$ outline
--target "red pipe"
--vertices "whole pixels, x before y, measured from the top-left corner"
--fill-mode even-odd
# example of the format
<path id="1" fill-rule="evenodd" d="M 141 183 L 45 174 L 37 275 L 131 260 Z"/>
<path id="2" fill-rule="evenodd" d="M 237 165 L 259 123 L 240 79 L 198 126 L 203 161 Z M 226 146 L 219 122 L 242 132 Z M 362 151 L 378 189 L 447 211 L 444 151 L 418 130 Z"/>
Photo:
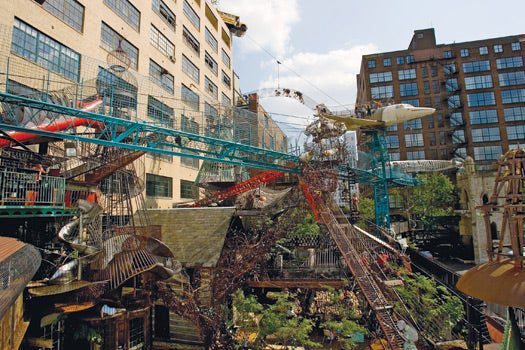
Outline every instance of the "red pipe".
<path id="1" fill-rule="evenodd" d="M 91 126 L 102 127 L 103 123 L 90 120 L 91 119 L 73 117 L 69 119 L 64 118 L 62 121 L 55 121 L 45 126 L 40 126 L 36 128 L 39 130 L 53 132 L 59 131 L 74 127 L 89 125 Z M 10 137 L 20 142 L 25 142 L 30 141 L 36 139 L 41 136 L 25 132 L 18 132 L 16 131 L 8 133 Z M 80 101 L 79 106 L 83 105 L 82 111 L 88 112 L 93 110 L 102 104 L 102 99 L 96 99 L 96 100 L 83 104 Z M 8 140 L 0 140 L 0 148 L 7 147 L 11 145 L 12 141 Z"/>

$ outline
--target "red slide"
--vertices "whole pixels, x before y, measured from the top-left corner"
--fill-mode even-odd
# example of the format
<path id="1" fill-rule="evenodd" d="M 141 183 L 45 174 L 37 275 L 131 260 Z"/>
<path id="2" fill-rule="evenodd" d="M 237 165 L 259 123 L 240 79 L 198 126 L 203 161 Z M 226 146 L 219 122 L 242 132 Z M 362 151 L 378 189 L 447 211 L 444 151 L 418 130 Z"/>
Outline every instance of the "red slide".
<path id="1" fill-rule="evenodd" d="M 67 119 L 65 118 L 62 120 L 56 120 L 49 124 L 44 126 L 37 127 L 38 130 L 48 131 L 55 132 L 75 127 L 87 125 L 89 124 L 93 126 L 101 126 L 102 123 L 93 121 L 89 119 L 83 118 L 78 118 L 75 117 Z M 8 133 L 10 137 L 20 142 L 25 142 L 36 139 L 41 136 L 25 132 L 11 132 Z M 83 104 L 82 112 L 83 110 L 88 112 L 93 110 L 102 104 L 102 99 L 96 99 L 96 100 Z M 9 140 L 0 139 L 0 148 L 2 148 L 10 146 L 12 142 Z"/>

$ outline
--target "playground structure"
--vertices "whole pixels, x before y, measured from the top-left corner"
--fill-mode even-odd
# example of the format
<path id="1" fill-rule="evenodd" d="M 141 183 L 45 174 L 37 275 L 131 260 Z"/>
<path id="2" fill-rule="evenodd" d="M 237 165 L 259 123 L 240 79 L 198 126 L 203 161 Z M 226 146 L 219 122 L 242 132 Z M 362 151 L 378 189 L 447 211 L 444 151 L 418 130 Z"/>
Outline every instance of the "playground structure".
<path id="1" fill-rule="evenodd" d="M 227 109 L 216 119 L 206 116 L 202 123 L 207 128 L 193 127 L 191 118 L 164 123 L 138 119 L 137 107 L 130 109 L 129 98 L 135 91 L 134 80 L 111 65 L 83 82 L 56 89 L 23 91 L 14 81 L 34 78 L 11 72 L 19 64 L 5 61 L 5 80 L 0 93 L 1 113 L 0 128 L 6 131 L 2 147 L 10 151 L 9 146 L 26 147 L 31 144 L 49 144 L 48 154 L 40 155 L 26 149 L 33 163 L 60 164 L 60 176 L 76 189 L 64 194 L 63 201 L 78 207 L 78 217 L 64 224 L 58 236 L 78 256 L 72 260 L 66 259 L 48 281 L 32 285 L 29 291 L 34 298 L 53 298 L 60 295 L 65 299 L 53 306 L 62 310 L 88 310 L 95 306 L 95 298 L 120 291 L 140 279 L 144 287 L 168 279 L 179 271 L 180 267 L 167 247 L 155 238 L 156 229 L 148 219 L 143 200 L 144 184 L 141 157 L 146 153 L 181 156 L 205 161 L 203 167 L 218 163 L 218 167 L 211 170 L 229 172 L 236 167 L 266 170 L 261 173 L 196 202 L 195 206 L 211 205 L 274 181 L 286 174 L 296 177 L 317 220 L 326 226 L 377 319 L 388 349 L 402 349 L 404 338 L 396 326 L 398 320 L 412 321 L 392 311 L 394 304 L 402 302 L 394 293 L 386 290 L 383 282 L 387 279 L 376 262 L 381 254 L 393 259 L 403 259 L 402 255 L 394 246 L 351 225 L 331 198 L 340 178 L 348 176 L 348 170 L 355 174 L 358 182 L 373 185 L 378 223 L 388 228 L 388 184 L 408 185 L 415 183 L 411 177 L 389 164 L 381 128 L 369 128 L 371 154 L 360 153 L 359 160 L 349 167 L 347 150 L 340 137 L 347 129 L 327 118 L 321 118 L 307 129 L 315 140 L 303 151 L 308 157 L 260 147 L 250 135 L 252 126 L 240 118 L 243 114 L 234 108 Z M 242 280 L 259 258 L 246 252 L 247 259 L 235 274 L 235 279 Z M 289 92 L 285 93 L 300 101 L 309 99 L 297 91 Z M 75 144 L 75 156 L 67 157 L 68 141 Z M 143 295 L 136 295 L 128 301 L 135 304 Z M 48 77 L 43 86 L 56 84 Z M 105 79 L 109 73 L 114 75 L 109 80 Z"/>

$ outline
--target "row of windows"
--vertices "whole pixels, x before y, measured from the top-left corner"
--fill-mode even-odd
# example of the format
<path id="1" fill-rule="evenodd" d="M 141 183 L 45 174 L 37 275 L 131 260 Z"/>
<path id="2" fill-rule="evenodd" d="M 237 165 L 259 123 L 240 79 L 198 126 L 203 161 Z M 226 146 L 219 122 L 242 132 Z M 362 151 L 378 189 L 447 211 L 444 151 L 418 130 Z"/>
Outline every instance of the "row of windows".
<path id="1" fill-rule="evenodd" d="M 388 82 L 392 81 L 392 72 L 384 72 L 380 73 L 372 73 L 369 75 L 369 79 L 370 83 Z"/>
<path id="2" fill-rule="evenodd" d="M 524 140 L 525 138 L 525 125 L 521 124 L 523 125 L 509 126 L 506 127 L 508 139 L 511 140 Z"/>
<path id="3" fill-rule="evenodd" d="M 520 55 L 515 57 L 510 57 L 497 59 L 496 62 L 497 69 L 517 68 L 522 67 L 523 67 L 523 59 Z"/>
<path id="4" fill-rule="evenodd" d="M 470 118 L 470 122 L 472 125 L 483 124 L 496 123 L 498 122 L 498 118 L 497 111 L 492 109 L 490 110 L 473 111 L 469 112 Z"/>
<path id="5" fill-rule="evenodd" d="M 205 91 L 209 94 L 216 99 L 218 99 L 218 89 L 216 85 L 206 76 L 205 77 Z"/>
<path id="6" fill-rule="evenodd" d="M 491 75 L 483 75 L 481 76 L 477 76 L 465 77 L 465 86 L 466 90 L 480 89 L 487 88 L 493 88 L 492 77 Z"/>
<path id="7" fill-rule="evenodd" d="M 402 65 L 406 63 L 409 64 L 415 62 L 415 59 L 413 55 L 408 55 L 406 56 L 402 56 L 396 57 L 396 62 L 398 65 Z M 383 58 L 383 66 L 386 67 L 390 67 L 392 64 L 391 58 Z M 368 68 L 376 68 L 377 64 L 376 63 L 376 59 L 369 59 L 368 62 Z"/>
<path id="8" fill-rule="evenodd" d="M 218 41 L 208 29 L 206 26 L 205 31 L 205 39 L 213 50 L 216 52 L 218 52 Z"/>
<path id="9" fill-rule="evenodd" d="M 75 0 L 48 0 L 44 2 L 40 1 L 37 2 L 42 3 L 42 7 L 49 12 L 63 21 L 71 27 L 77 31 L 82 32 L 83 28 L 84 12 L 84 6 Z"/>
<path id="10" fill-rule="evenodd" d="M 183 39 L 186 45 L 191 49 L 199 56 L 200 54 L 200 43 L 185 26 L 183 26 Z"/>
<path id="11" fill-rule="evenodd" d="M 79 77 L 80 65 L 80 54 L 61 44 L 39 31 L 23 22 L 15 18 L 12 36 L 12 42 L 11 51 L 19 55 L 69 79 L 77 81 Z"/>
<path id="12" fill-rule="evenodd" d="M 398 73 L 398 79 L 401 80 L 415 79 L 416 77 L 416 70 L 414 69 L 407 69 L 405 70 L 399 70 Z"/>
<path id="13" fill-rule="evenodd" d="M 472 136 L 473 142 L 481 142 L 500 141 L 501 139 L 500 135 L 500 131 L 498 127 L 491 127 L 493 128 L 488 128 L 472 129 Z"/>
<path id="14" fill-rule="evenodd" d="M 485 93 L 468 94 L 467 97 L 467 102 L 469 107 L 489 106 L 494 105 L 496 104 L 494 92 L 483 92 Z"/>
<path id="15" fill-rule="evenodd" d="M 424 146 L 423 134 L 419 133 L 415 134 L 405 134 L 405 141 L 406 147 L 420 147 Z"/>
<path id="16" fill-rule="evenodd" d="M 490 71 L 490 61 L 486 60 L 482 61 L 475 61 L 463 63 L 463 70 L 465 73 L 469 73 L 486 71 Z"/>
<path id="17" fill-rule="evenodd" d="M 515 42 L 511 43 L 511 50 L 513 51 L 517 51 L 521 50 L 521 46 L 520 42 Z M 501 53 L 505 50 L 503 50 L 503 45 L 499 44 L 497 44 L 493 46 L 494 53 Z M 479 54 L 482 55 L 486 55 L 490 52 L 487 46 L 484 46 L 479 48 Z M 461 49 L 460 52 L 461 57 L 466 57 L 470 56 L 470 52 L 469 49 L 464 48 L 466 49 Z"/>
<path id="18" fill-rule="evenodd" d="M 493 160 L 498 159 L 498 158 L 502 153 L 502 147 L 500 146 L 484 146 L 480 147 L 474 147 L 474 156 L 476 160 Z"/>
<path id="19" fill-rule="evenodd" d="M 400 95 L 401 97 L 412 96 L 416 96 L 419 94 L 418 89 L 417 83 L 407 83 L 405 84 L 400 84 Z"/>
<path id="20" fill-rule="evenodd" d="M 199 68 L 195 65 L 184 55 L 182 55 L 182 71 L 194 81 L 195 83 L 199 84 L 200 80 L 200 72 Z"/>
<path id="21" fill-rule="evenodd" d="M 518 72 L 500 73 L 499 76 L 499 83 L 501 87 L 519 85 L 525 84 L 525 71 L 516 71 Z"/>
<path id="22" fill-rule="evenodd" d="M 505 108 L 504 111 L 504 115 L 505 121 L 509 122 L 516 121 L 525 121 L 525 107 L 514 107 L 512 108 Z"/>
<path id="23" fill-rule="evenodd" d="M 146 196 L 169 198 L 173 198 L 173 179 L 170 177 L 147 173 L 146 176 Z M 198 199 L 199 193 L 198 189 L 192 181 L 180 180 L 180 194 L 181 198 L 194 199 Z"/>
<path id="24" fill-rule="evenodd" d="M 199 106 L 200 100 L 199 95 L 194 92 L 183 84 L 181 86 L 181 98 L 185 106 L 195 111 L 199 111 Z"/>
<path id="25" fill-rule="evenodd" d="M 174 109 L 165 104 L 152 96 L 148 96 L 148 103 L 147 110 L 148 116 L 163 125 L 169 127 L 173 127 L 174 121 Z"/>
<path id="26" fill-rule="evenodd" d="M 114 11 L 120 17 L 134 29 L 139 32 L 140 26 L 140 12 L 133 6 L 129 0 L 104 0 L 104 3 Z"/>
<path id="27" fill-rule="evenodd" d="M 525 89 L 516 89 L 514 90 L 505 90 L 501 91 L 502 100 L 504 104 L 525 102 Z"/>

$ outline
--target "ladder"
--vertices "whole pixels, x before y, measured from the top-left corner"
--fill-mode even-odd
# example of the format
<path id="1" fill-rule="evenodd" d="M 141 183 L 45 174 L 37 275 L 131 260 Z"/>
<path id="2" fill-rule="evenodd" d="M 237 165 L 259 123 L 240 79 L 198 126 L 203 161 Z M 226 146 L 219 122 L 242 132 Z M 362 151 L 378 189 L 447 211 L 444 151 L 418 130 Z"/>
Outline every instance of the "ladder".
<path id="1" fill-rule="evenodd" d="M 326 201 L 306 184 L 302 183 L 303 188 L 308 189 L 308 194 L 306 194 L 315 205 L 314 210 L 319 213 L 319 221 L 326 226 L 332 239 L 336 244 L 362 292 L 371 308 L 375 314 L 388 345 L 388 349 L 395 350 L 399 350 L 403 349 L 404 339 L 397 328 L 397 321 L 402 319 L 393 312 L 394 300 L 388 300 L 385 294 L 380 290 L 379 283 L 374 277 L 374 273 L 368 265 L 367 256 L 370 257 L 370 250 L 373 245 L 377 246 L 377 242 L 373 241 L 369 241 L 369 237 L 362 234 L 353 227 L 342 212 L 335 204 L 327 205 Z"/>

